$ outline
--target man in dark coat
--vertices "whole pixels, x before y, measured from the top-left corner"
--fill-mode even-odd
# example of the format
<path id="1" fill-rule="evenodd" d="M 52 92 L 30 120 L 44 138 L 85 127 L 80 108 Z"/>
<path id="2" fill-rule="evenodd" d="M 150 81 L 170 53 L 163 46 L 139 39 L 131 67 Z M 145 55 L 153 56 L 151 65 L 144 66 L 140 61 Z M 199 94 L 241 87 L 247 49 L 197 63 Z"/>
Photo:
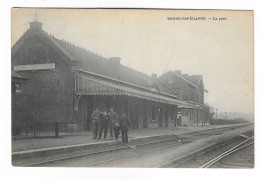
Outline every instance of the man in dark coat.
<path id="1" fill-rule="evenodd" d="M 100 113 L 100 120 L 99 135 L 99 139 L 101 139 L 102 133 L 104 129 L 104 139 L 106 139 L 107 132 L 109 124 L 108 118 L 107 116 L 107 112 L 105 111 L 102 113 Z"/>
<path id="2" fill-rule="evenodd" d="M 92 114 L 91 118 L 93 127 L 93 138 L 96 139 L 98 134 L 98 132 L 100 121 L 100 112 L 97 108 Z"/>
<path id="3" fill-rule="evenodd" d="M 118 121 L 118 117 L 116 113 L 113 111 L 113 107 L 110 107 L 108 115 L 109 124 L 110 138 L 113 138 L 113 130 L 115 133 L 114 129 L 115 130 L 118 128 L 114 128 L 117 123 L 116 122 Z"/>
<path id="4" fill-rule="evenodd" d="M 121 118 L 120 119 L 120 126 L 122 137 L 122 142 L 124 143 L 128 143 L 128 133 L 129 121 L 127 117 L 126 118 L 126 113 L 123 113 Z"/>

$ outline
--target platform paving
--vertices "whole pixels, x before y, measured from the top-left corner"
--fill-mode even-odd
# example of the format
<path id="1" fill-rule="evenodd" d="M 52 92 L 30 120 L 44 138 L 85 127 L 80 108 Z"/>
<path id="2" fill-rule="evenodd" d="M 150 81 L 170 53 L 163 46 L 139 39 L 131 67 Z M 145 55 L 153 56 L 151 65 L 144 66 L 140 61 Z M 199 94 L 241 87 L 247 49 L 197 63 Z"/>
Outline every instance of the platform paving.
<path id="1" fill-rule="evenodd" d="M 51 149 L 73 146 L 90 144 L 108 143 L 116 140 L 110 139 L 108 132 L 107 139 L 93 139 L 93 136 L 91 132 L 81 132 L 79 133 L 61 133 L 59 138 L 50 137 L 46 137 L 20 138 L 12 138 L 12 153 L 18 153 L 22 152 L 38 150 Z M 129 129 L 129 139 L 144 138 L 148 138 L 152 136 L 158 136 L 172 134 L 179 135 L 177 134 L 193 131 L 215 128 L 220 128 L 231 125 L 207 125 L 207 126 L 177 127 L 150 128 L 146 129 Z"/>

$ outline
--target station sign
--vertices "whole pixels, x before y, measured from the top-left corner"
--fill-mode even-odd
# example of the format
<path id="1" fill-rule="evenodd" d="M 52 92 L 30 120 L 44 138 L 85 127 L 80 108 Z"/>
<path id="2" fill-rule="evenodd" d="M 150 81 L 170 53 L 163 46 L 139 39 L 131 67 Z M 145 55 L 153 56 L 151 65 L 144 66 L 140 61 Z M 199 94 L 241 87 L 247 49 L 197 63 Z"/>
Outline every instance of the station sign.
<path id="1" fill-rule="evenodd" d="M 48 63 L 44 64 L 36 64 L 22 65 L 18 65 L 14 66 L 14 71 L 25 71 L 40 70 L 55 69 L 55 63 Z"/>

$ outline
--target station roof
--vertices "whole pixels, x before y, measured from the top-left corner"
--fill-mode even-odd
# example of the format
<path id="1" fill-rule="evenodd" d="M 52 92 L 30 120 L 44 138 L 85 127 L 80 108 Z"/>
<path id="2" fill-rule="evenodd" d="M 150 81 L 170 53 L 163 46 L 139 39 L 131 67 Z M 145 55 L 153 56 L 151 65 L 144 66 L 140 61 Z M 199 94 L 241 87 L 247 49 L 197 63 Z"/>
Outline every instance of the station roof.
<path id="1" fill-rule="evenodd" d="M 120 58 L 116 57 L 118 61 L 116 61 L 111 58 L 107 58 L 78 46 L 75 45 L 64 40 L 61 40 L 44 32 L 44 34 L 60 48 L 64 54 L 68 56 L 72 61 L 76 61 L 80 63 L 77 67 L 89 71 L 111 78 L 129 83 L 145 88 L 151 88 L 151 82 L 155 83 L 158 90 L 162 95 L 168 96 L 177 97 L 175 92 L 168 87 L 162 82 L 158 79 L 155 79 L 141 72 L 135 70 L 129 67 L 120 64 Z"/>
<path id="2" fill-rule="evenodd" d="M 44 40 L 48 41 L 48 45 L 51 47 L 57 47 L 69 60 L 73 66 L 77 69 L 82 72 L 86 72 L 95 74 L 99 76 L 102 76 L 108 79 L 112 79 L 116 82 L 121 82 L 121 86 L 115 87 L 124 91 L 133 96 L 137 96 L 141 98 L 145 98 L 172 104 L 194 107 L 195 106 L 186 102 L 176 100 L 176 92 L 163 83 L 160 79 L 155 79 L 143 73 L 122 65 L 120 62 L 120 58 L 107 58 L 78 46 L 65 40 L 62 40 L 55 37 L 42 30 L 40 26 L 36 28 L 32 29 L 33 25 L 31 22 L 31 27 L 17 42 L 12 48 L 12 57 L 27 40 L 35 37 L 41 39 L 40 43 Z M 152 92 L 151 90 L 154 86 L 158 90 L 157 94 Z"/>
<path id="3" fill-rule="evenodd" d="M 155 92 L 151 92 L 150 89 L 137 86 L 114 79 L 108 78 L 92 72 L 83 70 L 76 70 L 79 76 L 80 76 L 84 78 L 95 82 L 103 85 L 111 87 L 115 89 L 117 89 L 110 92 L 98 92 L 94 90 L 95 91 L 80 91 L 76 90 L 77 94 L 80 95 L 90 95 L 88 94 L 97 95 L 126 95 L 139 98 L 158 102 L 175 105 L 181 106 L 187 108 L 191 108 L 198 109 L 200 108 L 196 105 L 191 104 L 187 102 L 181 101 L 170 97 L 164 96 L 161 95 Z"/>

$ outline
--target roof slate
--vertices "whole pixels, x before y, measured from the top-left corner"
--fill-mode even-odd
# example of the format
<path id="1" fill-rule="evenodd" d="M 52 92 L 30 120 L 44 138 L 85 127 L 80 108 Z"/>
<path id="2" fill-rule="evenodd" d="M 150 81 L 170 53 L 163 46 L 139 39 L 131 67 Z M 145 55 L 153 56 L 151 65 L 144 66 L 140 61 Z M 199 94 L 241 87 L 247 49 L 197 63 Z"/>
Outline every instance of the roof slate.
<path id="1" fill-rule="evenodd" d="M 151 77 L 145 74 L 128 67 L 124 66 L 120 64 L 116 64 L 112 63 L 109 59 L 96 54 L 84 49 L 71 44 L 62 40 L 61 40 L 54 38 L 54 40 L 58 42 L 60 46 L 66 50 L 74 59 L 78 61 L 83 65 L 85 69 L 103 75 L 123 81 L 130 83 L 147 88 L 152 88 L 155 82 L 160 93 L 161 92 L 162 92 L 171 96 L 176 96 L 176 93 L 168 87 L 162 82 L 158 79 L 154 79 Z M 153 84 L 151 87 L 151 82 L 154 82 Z"/>
<path id="2" fill-rule="evenodd" d="M 70 55 L 71 56 L 81 64 L 81 68 L 100 74 L 106 76 L 138 85 L 143 87 L 147 87 L 148 83 L 151 78 L 151 77 L 142 73 L 120 64 L 116 64 L 112 62 L 107 58 L 101 56 L 84 49 L 68 43 L 68 42 L 54 38 L 53 38 L 61 47 L 67 51 Z"/>

